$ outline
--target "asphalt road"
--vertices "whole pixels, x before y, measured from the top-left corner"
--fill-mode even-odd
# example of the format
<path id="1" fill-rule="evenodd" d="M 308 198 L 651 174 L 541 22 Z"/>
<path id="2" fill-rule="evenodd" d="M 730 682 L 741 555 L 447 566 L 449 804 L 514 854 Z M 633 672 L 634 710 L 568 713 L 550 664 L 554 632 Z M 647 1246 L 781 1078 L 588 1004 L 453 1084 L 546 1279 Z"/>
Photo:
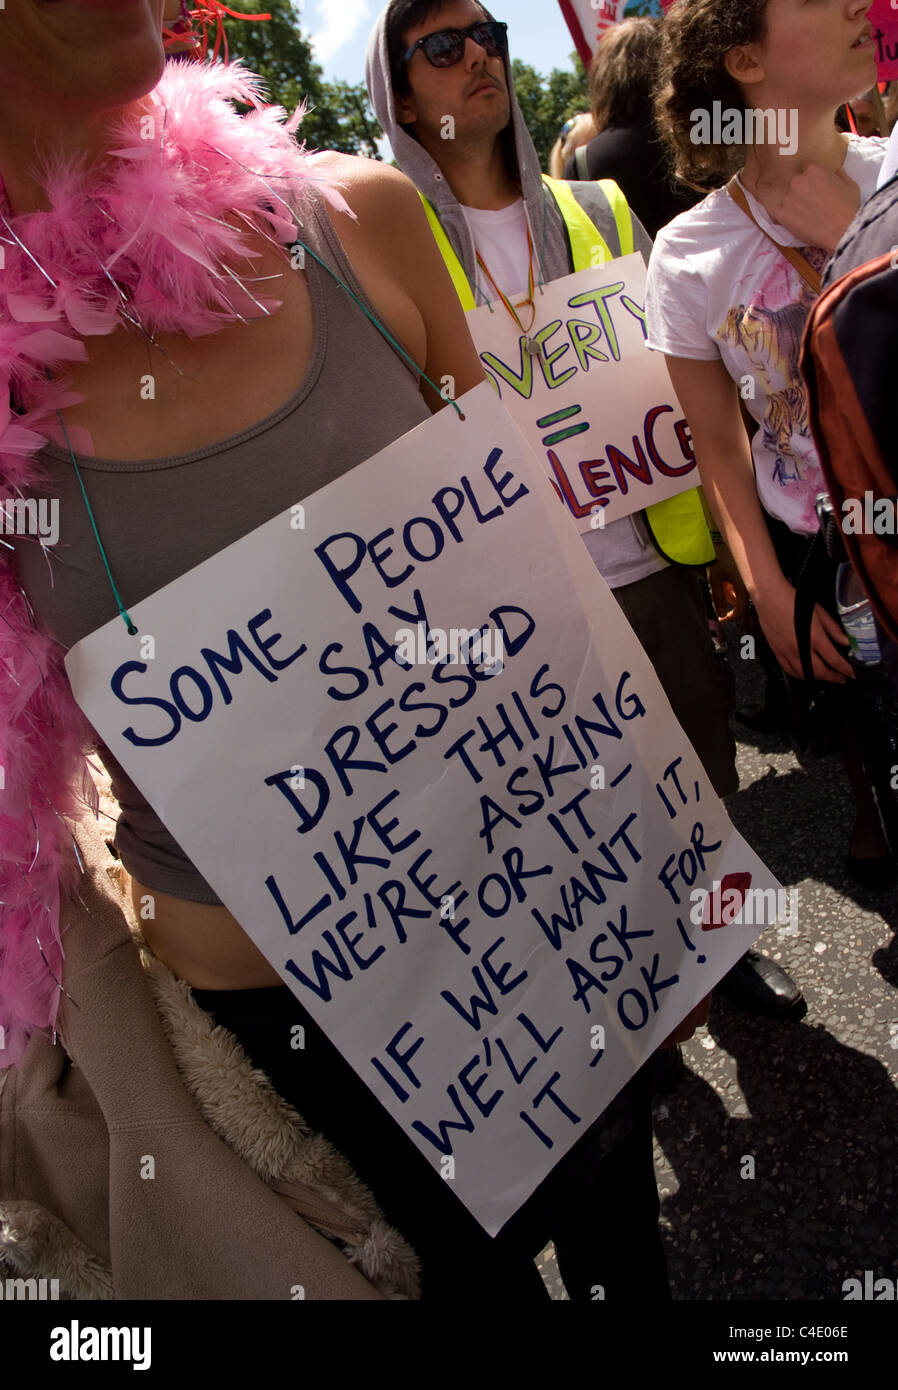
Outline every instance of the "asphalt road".
<path id="1" fill-rule="evenodd" d="M 809 1008 L 803 1022 L 789 1024 L 743 1014 L 715 997 L 708 1026 L 682 1047 L 687 1070 L 675 1093 L 655 1103 L 655 1164 L 661 1202 L 661 1226 L 675 1300 L 843 1300 L 843 1282 L 869 1271 L 898 1283 L 898 889 L 861 890 L 842 870 L 853 820 L 852 800 L 837 758 L 799 765 L 785 740 L 754 735 L 734 724 L 739 740 L 740 791 L 726 801 L 735 825 L 785 886 L 798 889 L 798 931 L 768 928 L 757 945 L 800 982 Z M 729 643 L 740 705 L 760 698 L 763 680 L 755 664 L 735 659 L 736 641 Z M 550 1246 L 540 1266 L 554 1298 L 565 1298 Z"/>

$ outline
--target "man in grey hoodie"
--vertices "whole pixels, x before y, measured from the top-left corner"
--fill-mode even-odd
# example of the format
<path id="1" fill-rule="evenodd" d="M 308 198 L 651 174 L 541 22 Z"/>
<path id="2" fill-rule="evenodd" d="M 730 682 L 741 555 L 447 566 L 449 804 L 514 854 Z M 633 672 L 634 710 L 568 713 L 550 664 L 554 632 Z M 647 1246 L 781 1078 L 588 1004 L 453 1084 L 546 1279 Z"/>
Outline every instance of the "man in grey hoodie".
<path id="1" fill-rule="evenodd" d="M 658 1202 L 653 1169 L 650 1097 L 658 1079 L 664 1085 L 671 1053 L 659 1053 L 621 1093 L 496 1238 L 488 1257 L 473 1231 L 466 1237 L 471 1261 L 501 1261 L 503 1286 L 514 1269 L 523 1297 L 526 1267 L 549 1240 L 554 1240 L 559 1266 L 571 1299 L 631 1299 L 636 1289 L 646 1301 L 669 1298 L 665 1259 L 657 1230 Z M 463 199 L 478 209 L 500 208 L 519 199 L 522 184 L 535 253 L 538 247 L 540 278 L 545 281 L 570 272 L 568 244 L 564 223 L 542 183 L 537 156 L 500 63 L 454 69 L 473 97 L 468 113 L 456 115 L 454 151 L 461 152 L 469 132 L 499 131 L 487 139 L 484 160 L 464 159 L 458 171 Z M 475 282 L 475 247 L 463 206 L 434 157 L 398 124 L 385 12 L 378 21 L 370 41 L 367 72 L 372 101 L 402 167 L 434 205 L 471 282 Z M 430 1198 L 429 1249 L 421 1249 L 423 1296 L 427 1297 L 429 1268 L 451 1262 L 459 1223 L 467 1226 L 467 1213 L 448 1193 L 449 1213 Z M 431 29 L 445 24 L 466 27 L 484 16 L 470 0 L 400 1 L 402 35 L 424 11 L 439 12 Z M 631 522 L 605 527 L 609 555 L 631 551 L 651 572 L 665 565 L 646 539 L 638 539 Z M 590 214 L 616 252 L 621 249 L 613 214 L 601 191 L 587 185 Z M 450 111 L 438 99 L 426 122 L 439 132 L 442 116 Z M 502 273 L 501 244 L 486 259 Z M 651 242 L 636 225 L 637 245 L 648 254 Z M 624 536 L 619 549 L 614 542 L 619 531 Z M 526 279 L 526 228 L 523 235 Z M 497 1297 L 509 1296 L 497 1287 Z"/>
<path id="2" fill-rule="evenodd" d="M 366 71 L 370 99 L 399 165 L 429 203 L 476 304 L 496 302 L 498 290 L 519 301 L 531 273 L 537 284 L 567 276 L 575 268 L 564 214 L 542 176 L 539 159 L 515 95 L 503 25 L 494 30 L 491 13 L 474 0 L 391 0 L 377 19 L 369 40 Z M 711 642 L 703 580 L 697 567 L 715 557 L 695 493 L 693 504 L 684 539 L 682 522 L 661 530 L 657 511 L 637 513 L 586 533 L 582 539 L 651 660 L 676 717 L 692 743 L 718 795 L 736 791 L 735 743 L 728 725 L 734 702 L 731 674 Z M 799 1018 L 806 1008 L 799 988 L 776 963 L 750 950 L 726 977 L 719 988 L 739 1007 L 778 1018 Z M 593 182 L 572 182 L 566 186 L 614 257 L 622 253 L 622 227 L 603 189 Z M 648 262 L 652 242 L 622 197 L 624 234 L 632 224 L 632 244 Z"/>
<path id="3" fill-rule="evenodd" d="M 372 103 L 401 168 L 429 202 L 461 266 L 476 304 L 497 300 L 496 288 L 515 298 L 528 279 L 528 266 L 538 284 L 569 275 L 574 267 L 564 215 L 542 177 L 538 156 L 514 93 L 507 49 L 491 54 L 469 34 L 460 61 L 435 67 L 416 47 L 418 38 L 451 26 L 464 30 L 490 16 L 475 0 L 392 0 L 377 21 L 368 46 L 367 81 Z M 718 793 L 726 794 L 738 788 L 728 717 L 732 707 L 732 683 L 711 644 L 694 543 L 690 563 L 671 563 L 654 542 L 645 513 L 636 513 L 585 534 L 584 542 L 652 660 L 677 717 L 698 752 Z M 579 182 L 567 185 L 613 255 L 622 253 L 621 236 L 610 202 L 598 184 Z M 633 245 L 647 262 L 652 241 L 623 203 L 627 223 L 632 222 Z M 714 551 L 696 503 L 706 552 L 699 541 L 698 564 L 713 559 Z"/>
<path id="4" fill-rule="evenodd" d="M 427 199 L 460 267 L 475 305 L 498 299 L 497 288 L 517 301 L 529 278 L 541 284 L 570 274 L 574 266 L 564 214 L 542 177 L 539 160 L 515 96 L 504 32 L 475 0 L 391 0 L 376 22 L 367 47 L 367 84 L 372 103 L 401 169 Z M 618 1097 L 497 1238 L 510 1258 L 536 1254 L 547 1238 L 554 1239 L 561 1272 L 572 1299 L 617 1298 L 638 1288 L 643 1299 L 668 1295 L 664 1259 L 657 1233 L 658 1202 L 652 1163 L 649 1095 L 670 1054 L 658 1053 Z M 672 565 L 654 542 L 642 512 L 586 534 L 585 543 L 652 660 L 678 718 L 721 795 L 737 789 L 733 742 L 728 726 L 733 687 L 712 648 L 697 563 Z M 774 963 L 752 952 L 735 970 L 743 1005 L 785 1015 L 801 998 L 800 991 Z M 625 231 L 601 187 L 580 181 L 568 185 L 613 256 L 622 254 Z M 632 217 L 632 243 L 647 262 L 652 243 L 637 219 Z"/>

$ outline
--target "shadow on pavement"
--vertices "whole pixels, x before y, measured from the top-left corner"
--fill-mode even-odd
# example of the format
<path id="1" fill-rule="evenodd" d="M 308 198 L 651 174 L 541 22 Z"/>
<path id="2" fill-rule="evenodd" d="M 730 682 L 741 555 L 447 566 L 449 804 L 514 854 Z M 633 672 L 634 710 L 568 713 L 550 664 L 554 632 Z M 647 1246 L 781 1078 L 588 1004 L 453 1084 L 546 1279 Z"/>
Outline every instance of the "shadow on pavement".
<path id="1" fill-rule="evenodd" d="M 732 822 L 785 886 L 810 878 L 818 884 L 827 884 L 865 909 L 883 917 L 893 931 L 898 930 L 898 883 L 885 889 L 864 888 L 844 870 L 852 821 L 846 781 L 831 760 L 822 760 L 805 768 L 795 766 L 784 772 L 773 767 L 751 785 L 726 798 L 726 808 Z"/>
<path id="2" fill-rule="evenodd" d="M 748 1113 L 729 1115 L 720 1096 L 708 1082 L 688 1070 L 675 1094 L 656 1106 L 655 1133 L 679 1188 L 662 1202 L 662 1218 L 674 1296 L 679 1299 L 842 1300 L 842 1282 L 871 1269 L 876 1277 L 898 1277 L 898 1096 L 888 1070 L 875 1058 L 837 1041 L 823 1026 L 807 1023 L 787 1025 L 741 1015 L 716 998 L 708 1031 L 721 1050 L 702 1060 L 705 1073 L 734 1064 Z M 898 966 L 894 949 L 889 948 L 889 970 Z"/>

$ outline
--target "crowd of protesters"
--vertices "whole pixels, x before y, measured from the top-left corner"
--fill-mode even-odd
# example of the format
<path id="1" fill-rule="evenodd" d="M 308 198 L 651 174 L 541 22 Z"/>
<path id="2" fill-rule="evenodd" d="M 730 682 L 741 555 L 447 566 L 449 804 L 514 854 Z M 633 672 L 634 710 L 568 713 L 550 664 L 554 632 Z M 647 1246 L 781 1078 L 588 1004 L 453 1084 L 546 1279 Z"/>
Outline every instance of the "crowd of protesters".
<path id="1" fill-rule="evenodd" d="M 715 559 L 702 582 L 724 617 L 739 619 L 753 636 L 769 682 L 763 707 L 738 711 L 747 726 L 790 733 L 797 752 L 839 751 L 858 808 L 845 869 L 866 886 L 884 886 L 894 878 L 895 864 L 886 829 L 895 711 L 890 700 L 879 740 L 870 737 L 872 701 L 882 707 L 882 688 L 858 662 L 838 617 L 836 581 L 845 557 L 818 565 L 809 618 L 812 670 L 803 670 L 795 624 L 796 586 L 819 529 L 815 500 L 825 487 L 809 422 L 808 396 L 798 368 L 802 332 L 824 268 L 863 200 L 873 194 L 884 158 L 888 123 L 875 72 L 866 3 L 797 8 L 780 0 L 681 0 L 663 20 L 631 19 L 612 27 L 599 42 L 589 71 L 590 111 L 571 114 L 551 154 L 549 173 L 570 180 L 574 195 L 603 229 L 594 181 L 612 179 L 624 193 L 649 270 L 646 307 L 649 346 L 663 353 L 691 432 L 704 491 L 714 517 Z M 394 0 L 381 17 L 369 47 L 368 89 L 399 166 L 431 202 L 480 304 L 494 297 L 494 282 L 523 309 L 528 266 L 527 233 L 556 211 L 535 178 L 535 155 L 515 100 L 500 24 L 469 28 L 488 12 L 475 3 L 431 4 Z M 731 745 L 722 738 L 733 709 L 698 596 L 685 593 L 696 577 L 669 548 L 652 580 L 621 566 L 623 521 L 589 540 L 590 549 L 654 664 L 673 708 L 722 795 L 735 787 Z M 718 988 L 740 1007 L 786 1021 L 805 1011 L 799 985 L 762 954 L 751 950 Z M 695 142 L 695 111 L 723 108 L 791 111 L 798 137 L 788 154 L 776 145 Z M 466 36 L 453 55 L 458 77 L 404 58 L 411 44 L 451 29 Z M 457 112 L 455 141 L 440 140 L 439 112 Z M 539 267 L 546 280 L 574 269 L 569 255 Z M 464 99 L 484 73 L 497 84 L 480 102 Z"/>

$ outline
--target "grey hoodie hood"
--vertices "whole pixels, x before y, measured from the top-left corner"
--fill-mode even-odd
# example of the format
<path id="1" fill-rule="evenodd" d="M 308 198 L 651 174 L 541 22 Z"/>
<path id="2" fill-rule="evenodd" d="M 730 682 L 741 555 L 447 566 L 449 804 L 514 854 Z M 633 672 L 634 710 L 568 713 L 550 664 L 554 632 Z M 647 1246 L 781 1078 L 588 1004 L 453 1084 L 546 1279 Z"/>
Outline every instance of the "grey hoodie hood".
<path id="1" fill-rule="evenodd" d="M 366 77 L 368 92 L 374 111 L 390 142 L 397 164 L 433 206 L 472 286 L 477 282 L 474 245 L 465 215 L 435 159 L 398 123 L 386 37 L 386 6 L 378 17 L 369 39 L 366 60 Z M 520 182 L 539 263 L 540 279 L 544 283 L 570 272 L 570 263 L 567 237 L 553 200 L 543 184 L 538 154 L 526 126 L 515 94 L 510 67 L 510 56 L 506 52 L 505 67 L 511 105 L 511 129 Z M 485 300 L 475 287 L 475 297 Z M 487 18 L 494 17 L 481 5 Z"/>

